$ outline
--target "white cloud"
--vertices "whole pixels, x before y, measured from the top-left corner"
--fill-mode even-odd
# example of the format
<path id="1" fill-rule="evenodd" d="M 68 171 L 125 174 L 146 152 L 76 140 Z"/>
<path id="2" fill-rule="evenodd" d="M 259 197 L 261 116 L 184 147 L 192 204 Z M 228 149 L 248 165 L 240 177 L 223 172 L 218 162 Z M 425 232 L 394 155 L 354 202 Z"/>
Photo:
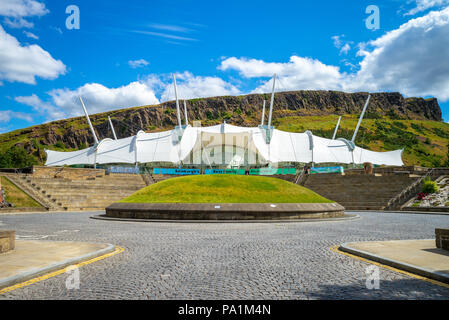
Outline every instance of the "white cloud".
<path id="1" fill-rule="evenodd" d="M 129 66 L 132 68 L 138 68 L 146 66 L 150 63 L 144 59 L 140 59 L 138 60 L 132 60 L 128 61 Z"/>
<path id="2" fill-rule="evenodd" d="M 0 3 L 0 15 L 5 16 L 15 17 L 36 16 L 41 16 L 46 14 L 50 11 L 45 7 L 45 4 L 38 1 L 32 0 L 2 0 Z"/>
<path id="3" fill-rule="evenodd" d="M 38 40 L 39 38 L 38 36 L 33 33 L 26 31 L 24 31 L 24 33 L 27 37 Z"/>
<path id="4" fill-rule="evenodd" d="M 440 11 L 433 11 L 422 17 L 410 20 L 399 27 L 370 42 L 360 44 L 357 54 L 362 59 L 358 65 L 358 70 L 351 73 L 341 73 L 338 67 L 327 65 L 315 59 L 292 56 L 288 63 L 266 62 L 262 60 L 232 57 L 223 60 L 218 68 L 222 70 L 236 70 L 245 78 L 271 77 L 274 72 L 279 76 L 280 80 L 276 90 L 291 90 L 314 89 L 353 91 L 398 91 L 407 96 L 433 96 L 444 102 L 449 100 L 449 7 Z M 271 79 L 254 90 L 254 92 L 271 92 Z M 340 35 L 333 38 L 335 44 L 344 47 Z M 348 64 L 347 60 L 343 60 L 344 64 Z"/>
<path id="5" fill-rule="evenodd" d="M 50 103 L 42 101 L 37 95 L 34 94 L 30 96 L 20 96 L 15 98 L 17 102 L 33 107 L 32 108 L 37 114 L 45 116 L 48 120 L 52 120 L 64 118 L 66 115 L 64 112 Z"/>
<path id="6" fill-rule="evenodd" d="M 175 25 L 159 24 L 154 24 L 156 23 L 148 25 L 152 28 L 161 30 L 165 30 L 175 32 L 188 33 L 192 31 L 192 29 L 187 28 L 180 26 Z"/>
<path id="7" fill-rule="evenodd" d="M 155 104 L 159 103 L 152 88 L 142 82 L 132 82 L 127 85 L 116 88 L 109 88 L 97 83 L 89 83 L 75 90 L 61 89 L 56 89 L 49 92 L 53 103 L 58 107 L 66 112 L 70 116 L 82 115 L 82 110 L 78 98 L 79 95 L 83 98 L 90 113 L 94 113 L 103 112 L 116 109 L 128 107 Z"/>
<path id="8" fill-rule="evenodd" d="M 178 94 L 179 99 L 188 99 L 204 97 L 208 97 L 228 95 L 237 95 L 241 93 L 238 88 L 218 77 L 209 77 L 195 76 L 189 72 L 188 72 L 174 74 L 176 75 Z M 163 86 L 163 91 L 161 95 L 161 101 L 166 101 L 175 99 L 175 96 L 173 84 L 170 82 L 161 84 L 159 81 L 159 86 Z M 155 81 L 154 77 L 151 81 Z"/>
<path id="9" fill-rule="evenodd" d="M 349 41 L 342 39 L 346 36 L 342 35 L 337 35 L 339 36 L 333 36 L 331 37 L 333 41 L 334 46 L 338 49 L 340 49 L 340 54 L 347 54 L 350 50 L 353 43 L 352 41 Z"/>
<path id="10" fill-rule="evenodd" d="M 34 23 L 28 21 L 22 18 L 12 18 L 6 17 L 3 21 L 6 26 L 13 28 L 32 28 L 34 27 Z"/>
<path id="11" fill-rule="evenodd" d="M 341 53 L 346 54 L 350 51 L 351 47 L 348 42 L 347 44 L 346 42 L 346 44 L 342 46 L 340 50 L 340 55 Z"/>
<path id="12" fill-rule="evenodd" d="M 29 84 L 35 84 L 36 82 L 35 77 L 40 77 L 46 79 L 54 79 L 66 72 L 66 67 L 60 60 L 56 60 L 46 51 L 37 45 L 22 46 L 15 37 L 9 35 L 0 25 L 0 46 L 3 50 L 0 50 L 0 80 L 6 80 L 12 82 L 21 82 Z"/>
<path id="13" fill-rule="evenodd" d="M 12 118 L 20 119 L 24 120 L 28 122 L 32 122 L 33 120 L 33 118 L 31 114 L 19 112 L 15 112 L 11 110 L 0 110 L 0 121 L 1 123 L 5 123 L 9 122 Z"/>
<path id="14" fill-rule="evenodd" d="M 164 33 L 148 31 L 137 30 L 133 30 L 130 32 L 141 34 L 154 36 L 159 37 L 176 40 L 187 41 L 198 41 L 197 39 L 186 37 L 175 35 Z"/>
<path id="15" fill-rule="evenodd" d="M 46 116 L 48 120 L 52 120 L 83 115 L 83 113 L 79 99 L 79 95 L 82 97 L 88 111 L 91 114 L 129 107 L 160 103 L 156 97 L 152 88 L 145 83 L 136 81 L 117 88 L 109 88 L 97 83 L 88 83 L 74 90 L 66 89 L 55 89 L 48 92 L 49 98 L 47 102 L 42 101 L 39 97 L 34 94 L 30 96 L 15 97 L 15 100 L 26 105 L 30 106 L 35 110 Z"/>
<path id="16" fill-rule="evenodd" d="M 359 52 L 363 59 L 360 63 L 360 69 L 354 77 L 348 80 L 348 89 L 383 90 L 397 90 L 408 96 L 434 96 L 444 101 L 449 100 L 449 7 L 441 11 L 433 11 L 422 17 L 410 20 L 394 30 L 362 46 Z"/>
<path id="17" fill-rule="evenodd" d="M 449 0 L 417 0 L 408 2 L 416 2 L 416 7 L 413 8 L 404 14 L 405 15 L 414 15 L 420 12 L 426 11 L 427 10 L 431 8 L 444 6 L 449 4 Z"/>
<path id="18" fill-rule="evenodd" d="M 129 107 L 157 104 L 161 101 L 166 101 L 175 99 L 172 78 L 168 75 L 153 75 L 148 76 L 145 80 L 132 82 L 126 85 L 115 88 L 109 88 L 101 84 L 95 83 L 88 83 L 76 89 L 72 90 L 66 88 L 62 89 L 55 89 L 48 92 L 48 99 L 44 101 L 34 94 L 30 96 L 21 96 L 14 98 L 18 102 L 30 106 L 39 114 L 46 117 L 47 121 L 83 115 L 83 112 L 79 100 L 79 96 L 82 97 L 88 111 L 91 114 Z M 194 76 L 191 72 L 176 73 L 177 81 L 178 95 L 180 99 L 186 99 L 204 97 L 227 95 L 236 95 L 241 93 L 235 86 L 217 77 L 208 77 Z M 159 100 L 157 96 L 161 96 Z"/>
<path id="19" fill-rule="evenodd" d="M 62 29 L 58 27 L 50 26 L 50 30 L 51 29 L 62 35 L 63 33 Z"/>
<path id="20" fill-rule="evenodd" d="M 277 88 L 281 90 L 318 89 L 342 89 L 341 83 L 343 75 L 339 72 L 339 68 L 335 66 L 326 65 L 315 59 L 295 56 L 291 56 L 289 62 L 285 63 L 266 62 L 261 60 L 242 58 L 240 59 L 233 57 L 223 60 L 218 68 L 223 71 L 232 69 L 237 71 L 243 76 L 247 78 L 266 77 L 271 77 L 275 72 L 280 80 Z M 270 81 L 255 89 L 254 92 L 271 92 Z"/>

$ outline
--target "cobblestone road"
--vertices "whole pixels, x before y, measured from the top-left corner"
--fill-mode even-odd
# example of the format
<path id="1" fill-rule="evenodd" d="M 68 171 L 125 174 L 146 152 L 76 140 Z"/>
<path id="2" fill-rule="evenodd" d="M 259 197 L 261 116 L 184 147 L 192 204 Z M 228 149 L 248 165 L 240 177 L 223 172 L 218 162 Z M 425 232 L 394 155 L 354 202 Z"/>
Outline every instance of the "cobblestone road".
<path id="1" fill-rule="evenodd" d="M 155 223 L 106 221 L 90 219 L 95 213 L 85 213 L 29 214 L 0 216 L 0 224 L 3 229 L 15 229 L 19 239 L 61 240 L 112 243 L 127 249 L 122 253 L 80 268 L 80 288 L 68 290 L 65 285 L 68 274 L 64 274 L 0 295 L 0 299 L 449 299 L 449 289 L 384 269 L 380 269 L 380 290 L 368 290 L 365 285 L 367 275 L 365 270 L 370 264 L 330 251 L 331 246 L 347 242 L 356 241 L 434 238 L 434 227 L 448 227 L 449 216 L 371 212 L 362 212 L 357 220 L 333 222 L 275 223 Z"/>

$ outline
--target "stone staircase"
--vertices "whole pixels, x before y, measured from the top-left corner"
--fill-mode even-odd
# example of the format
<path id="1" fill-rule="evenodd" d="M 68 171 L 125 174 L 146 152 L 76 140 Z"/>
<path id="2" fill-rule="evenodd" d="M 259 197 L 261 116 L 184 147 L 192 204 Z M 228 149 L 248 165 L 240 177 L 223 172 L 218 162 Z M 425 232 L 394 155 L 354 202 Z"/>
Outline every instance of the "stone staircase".
<path id="1" fill-rule="evenodd" d="M 102 210 L 110 204 L 128 196 L 147 185 L 141 175 L 125 174 L 112 174 L 100 176 L 94 176 L 83 179 L 74 179 L 47 177 L 37 177 L 32 174 L 5 174 L 8 178 L 50 210 L 66 210 L 70 211 L 85 210 Z"/>
<path id="2" fill-rule="evenodd" d="M 180 177 L 182 176 L 178 175 L 165 175 L 155 174 L 151 174 L 152 179 L 154 182 L 155 183 L 166 180 L 171 178 Z"/>
<path id="3" fill-rule="evenodd" d="M 390 200 L 418 179 L 421 176 L 405 173 L 401 173 L 384 175 L 353 174 L 345 175 L 328 173 L 326 174 L 312 174 L 307 176 L 304 180 L 303 185 L 308 188 L 327 198 L 335 201 L 342 205 L 348 210 L 383 210 L 388 204 Z"/>

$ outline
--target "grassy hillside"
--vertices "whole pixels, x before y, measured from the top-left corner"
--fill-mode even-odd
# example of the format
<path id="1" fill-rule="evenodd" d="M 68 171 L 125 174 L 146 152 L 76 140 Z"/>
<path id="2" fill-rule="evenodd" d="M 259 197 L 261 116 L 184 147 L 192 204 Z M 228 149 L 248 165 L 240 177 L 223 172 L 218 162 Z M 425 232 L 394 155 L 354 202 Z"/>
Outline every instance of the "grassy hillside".
<path id="1" fill-rule="evenodd" d="M 376 151 L 387 151 L 404 148 L 403 161 L 408 165 L 420 165 L 429 167 L 448 166 L 449 124 L 441 122 L 441 111 L 436 99 L 404 98 L 400 93 L 374 93 L 356 140 L 357 145 Z M 351 138 L 359 115 L 367 97 L 367 93 L 347 93 L 331 91 L 293 91 L 276 93 L 274 101 L 273 123 L 278 129 L 294 132 L 310 130 L 316 135 L 331 138 L 339 114 L 344 114 L 337 137 Z M 0 134 L 0 167 L 21 167 L 45 163 L 45 149 L 61 151 L 71 151 L 85 148 L 93 144 L 93 139 L 85 118 L 79 117 L 60 120 Z M 173 100 L 158 105 L 127 108 L 91 115 L 91 120 L 99 139 L 112 138 L 112 133 L 107 120 L 110 115 L 119 139 L 136 134 L 140 130 L 151 132 L 173 129 L 177 122 L 176 109 Z M 187 105 L 190 121 L 200 120 L 203 127 L 226 122 L 230 124 L 242 126 L 257 126 L 260 122 L 263 99 L 267 100 L 271 97 L 266 94 L 252 94 L 241 96 L 227 96 L 187 100 Z"/>
<path id="2" fill-rule="evenodd" d="M 387 151 L 404 148 L 403 160 L 406 165 L 419 165 L 429 167 L 449 166 L 447 162 L 448 156 L 449 132 L 449 124 L 440 121 L 422 120 L 405 120 L 387 116 L 377 117 L 368 115 L 363 121 L 356 140 L 356 145 L 376 151 Z M 46 161 L 44 149 L 48 149 L 60 151 L 70 151 L 84 148 L 88 146 L 87 142 L 80 143 L 79 148 L 69 148 L 62 141 L 57 141 L 53 144 L 45 144 L 40 137 L 34 137 L 37 130 L 22 129 L 0 135 L 0 153 L 5 154 L 12 146 L 26 147 L 29 159 L 23 159 L 23 154 L 15 163 L 28 164 L 42 164 Z M 294 132 L 303 132 L 310 129 L 315 135 L 331 138 L 339 116 L 334 115 L 321 115 L 319 116 L 290 116 L 274 119 L 273 123 L 277 129 Z M 351 139 L 358 117 L 355 113 L 342 117 L 337 137 Z M 0 167 L 10 167 L 7 160 L 3 163 L 0 156 Z M 46 129 L 41 126 L 36 126 L 39 131 Z M 221 118 L 209 124 L 219 123 Z M 162 129 L 158 128 L 149 131 L 157 131 Z M 62 126 L 61 131 L 65 130 Z"/>
<path id="3" fill-rule="evenodd" d="M 388 151 L 404 148 L 403 160 L 406 165 L 419 165 L 429 167 L 449 166 L 447 162 L 448 156 L 449 132 L 449 124 L 442 122 L 426 120 L 403 120 L 386 117 L 380 118 L 372 118 L 364 119 L 360 128 L 356 141 L 356 145 L 375 151 Z M 328 138 L 332 138 L 333 132 L 339 116 L 331 115 L 328 116 L 290 117 L 275 120 L 274 123 L 278 129 L 287 131 L 298 132 L 302 132 L 306 130 L 310 130 L 316 135 Z M 346 115 L 342 117 L 337 137 L 342 137 L 347 139 L 351 139 L 358 120 L 357 115 Z"/>
<path id="4" fill-rule="evenodd" d="M 269 177 L 236 175 L 200 175 L 198 176 L 191 176 L 179 177 L 166 180 L 153 184 L 138 191 L 132 195 L 120 201 L 128 203 L 330 203 L 331 201 L 304 187 L 279 179 Z"/>

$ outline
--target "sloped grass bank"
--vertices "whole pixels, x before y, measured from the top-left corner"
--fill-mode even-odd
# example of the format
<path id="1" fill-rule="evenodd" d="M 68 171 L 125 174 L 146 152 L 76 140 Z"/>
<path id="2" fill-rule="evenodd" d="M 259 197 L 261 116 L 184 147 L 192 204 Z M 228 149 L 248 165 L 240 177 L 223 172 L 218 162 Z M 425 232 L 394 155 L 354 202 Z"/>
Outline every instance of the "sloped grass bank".
<path id="1" fill-rule="evenodd" d="M 118 202 L 125 203 L 331 203 L 334 201 L 329 200 L 306 188 L 277 178 L 256 176 L 226 175 L 198 175 L 173 178 L 153 184 L 138 191 L 126 198 Z"/>
<path id="2" fill-rule="evenodd" d="M 42 208 L 42 206 L 22 190 L 15 185 L 8 179 L 6 177 L 0 176 L 2 186 L 5 192 L 6 201 L 13 204 L 15 208 Z"/>

